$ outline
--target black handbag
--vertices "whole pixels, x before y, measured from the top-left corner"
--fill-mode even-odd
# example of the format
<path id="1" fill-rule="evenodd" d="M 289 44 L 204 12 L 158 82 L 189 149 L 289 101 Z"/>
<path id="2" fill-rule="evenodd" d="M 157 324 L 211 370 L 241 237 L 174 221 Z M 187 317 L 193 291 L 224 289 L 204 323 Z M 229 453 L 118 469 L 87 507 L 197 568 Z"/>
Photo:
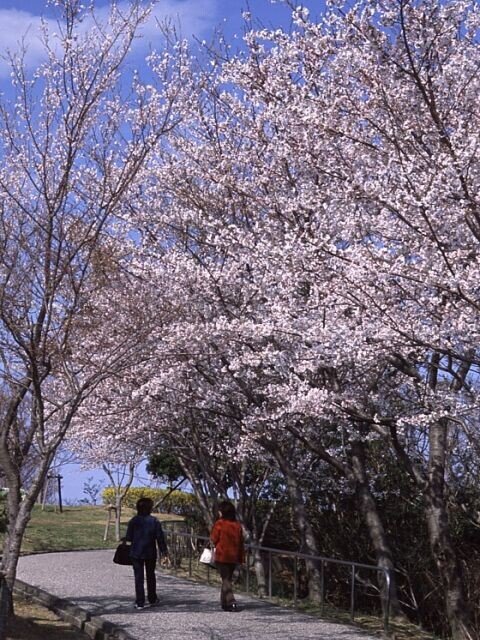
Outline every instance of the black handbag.
<path id="1" fill-rule="evenodd" d="M 120 565 L 132 565 L 133 563 L 130 557 L 130 548 L 125 542 L 121 542 L 118 546 L 116 550 L 113 558 L 113 562 Z"/>

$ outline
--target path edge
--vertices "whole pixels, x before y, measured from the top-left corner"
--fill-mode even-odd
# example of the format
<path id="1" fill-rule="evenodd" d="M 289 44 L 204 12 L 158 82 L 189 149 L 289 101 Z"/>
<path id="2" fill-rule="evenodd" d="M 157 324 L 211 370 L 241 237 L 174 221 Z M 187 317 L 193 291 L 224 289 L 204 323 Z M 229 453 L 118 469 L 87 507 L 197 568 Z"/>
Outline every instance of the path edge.
<path id="1" fill-rule="evenodd" d="M 14 594 L 22 597 L 27 600 L 31 600 L 47 608 L 52 611 L 64 621 L 83 632 L 93 640 L 136 640 L 136 638 L 128 633 L 124 629 L 101 617 L 93 615 L 89 612 L 68 600 L 55 596 L 40 588 L 29 584 L 21 580 L 16 579 L 13 590 Z"/>

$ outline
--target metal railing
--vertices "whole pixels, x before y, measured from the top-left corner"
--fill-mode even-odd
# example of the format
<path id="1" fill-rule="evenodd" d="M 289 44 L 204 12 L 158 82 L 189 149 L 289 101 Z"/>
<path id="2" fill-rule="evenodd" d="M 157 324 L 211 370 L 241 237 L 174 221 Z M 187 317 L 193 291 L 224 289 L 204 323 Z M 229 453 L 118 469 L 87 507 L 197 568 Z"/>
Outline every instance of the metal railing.
<path id="1" fill-rule="evenodd" d="M 344 567 L 348 569 L 350 585 L 349 594 L 349 601 L 350 621 L 354 621 L 357 601 L 356 594 L 356 585 L 365 584 L 365 580 L 359 578 L 360 569 L 376 575 L 380 574 L 384 581 L 382 586 L 377 589 L 382 611 L 383 629 L 388 632 L 390 610 L 391 588 L 391 579 L 390 570 L 377 566 L 357 562 L 347 561 L 254 545 L 246 545 L 245 582 L 245 593 L 253 593 L 252 586 L 255 575 L 254 566 L 251 561 L 260 558 L 267 577 L 266 597 L 273 599 L 274 558 L 284 559 L 291 559 L 293 566 L 292 574 L 293 590 L 292 599 L 295 607 L 299 598 L 299 562 L 309 563 L 317 568 L 319 575 L 320 614 L 323 614 L 326 601 L 326 569 L 330 566 Z M 186 559 L 189 578 L 193 576 L 193 563 L 197 563 L 201 550 L 210 541 L 207 537 L 193 535 L 189 533 L 165 530 L 169 546 L 169 550 L 174 572 L 183 567 L 182 560 Z M 206 569 L 206 583 L 211 583 L 211 568 L 207 565 L 203 565 Z M 368 586 L 374 586 L 370 581 Z"/>

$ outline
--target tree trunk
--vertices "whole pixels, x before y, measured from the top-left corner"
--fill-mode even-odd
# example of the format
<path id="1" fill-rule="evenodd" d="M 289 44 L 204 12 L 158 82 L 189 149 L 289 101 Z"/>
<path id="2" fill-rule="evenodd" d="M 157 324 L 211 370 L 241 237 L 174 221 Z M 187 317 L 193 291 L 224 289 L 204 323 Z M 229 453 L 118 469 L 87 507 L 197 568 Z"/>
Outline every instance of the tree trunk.
<path id="1" fill-rule="evenodd" d="M 0 601 L 0 640 L 5 640 L 8 620 L 13 613 L 13 590 L 22 541 L 25 530 L 29 520 L 33 503 L 21 502 L 20 491 L 17 492 L 10 489 L 7 500 L 8 502 L 8 517 L 7 530 L 4 542 L 1 570 Z"/>
<path id="2" fill-rule="evenodd" d="M 376 503 L 371 493 L 366 470 L 364 450 L 364 445 L 360 440 L 354 441 L 351 447 L 350 460 L 342 461 L 336 458 L 329 453 L 320 445 L 311 442 L 306 438 L 300 435 L 296 430 L 292 430 L 292 434 L 310 450 L 345 478 L 357 492 L 360 511 L 368 529 L 370 539 L 376 554 L 378 566 L 390 570 L 390 612 L 395 616 L 404 617 L 399 603 L 397 585 L 392 556 L 383 524 L 379 515 Z M 384 592 L 382 600 L 382 608 L 386 605 L 386 595 Z M 383 585 L 381 580 L 381 589 Z"/>
<path id="3" fill-rule="evenodd" d="M 260 598 L 264 598 L 267 594 L 267 583 L 265 567 L 261 552 L 257 549 L 252 549 L 251 556 L 253 560 L 253 567 L 257 581 L 257 594 Z M 255 529 L 255 527 L 251 530 L 243 524 L 247 544 L 251 544 L 255 547 L 261 546 L 261 542 Z"/>
<path id="4" fill-rule="evenodd" d="M 281 450 L 269 443 L 270 450 L 277 462 L 279 467 L 287 482 L 287 489 L 293 512 L 300 536 L 301 551 L 306 554 L 318 556 L 320 555 L 314 533 L 310 523 L 305 505 L 304 496 L 295 474 L 288 461 Z M 321 576 L 319 567 L 317 563 L 311 560 L 305 560 L 306 565 L 309 599 L 313 602 L 318 604 L 321 600 Z"/>
<path id="5" fill-rule="evenodd" d="M 185 474 L 193 490 L 193 492 L 197 500 L 201 514 L 208 531 L 210 531 L 213 526 L 215 520 L 214 507 L 215 499 L 211 496 L 207 495 L 202 484 L 198 479 L 194 472 L 180 460 L 182 466 Z"/>
<path id="6" fill-rule="evenodd" d="M 442 581 L 447 616 L 451 631 L 452 640 L 474 640 L 474 634 L 464 590 L 462 570 L 450 536 L 445 495 L 445 464 L 447 444 L 448 420 L 440 420 L 429 428 L 429 436 L 430 454 L 428 472 L 428 485 L 425 494 L 426 514 L 430 545 L 432 554 Z"/>
<path id="7" fill-rule="evenodd" d="M 390 613 L 395 617 L 404 617 L 398 598 L 397 585 L 392 555 L 383 524 L 378 512 L 377 506 L 370 489 L 365 462 L 364 444 L 360 441 L 353 441 L 351 448 L 351 463 L 359 508 L 368 530 L 370 539 L 375 552 L 378 567 L 388 570 L 390 575 Z M 387 601 L 386 583 L 381 572 L 379 576 L 382 595 L 382 607 L 385 608 Z"/>
<path id="8" fill-rule="evenodd" d="M 257 581 L 257 593 L 260 598 L 264 598 L 267 594 L 267 587 L 265 567 L 260 551 L 254 548 L 253 553 L 253 565 Z"/>
<path id="9" fill-rule="evenodd" d="M 11 614 L 12 594 L 9 588 L 5 578 L 3 575 L 0 575 L 0 640 L 5 640 L 7 631 L 8 620 Z"/>
<path id="10" fill-rule="evenodd" d="M 29 518 L 27 517 L 20 518 L 20 504 L 21 500 L 20 487 L 20 480 L 17 474 L 8 473 L 8 486 L 6 516 L 7 520 L 1 565 L 0 606 L 0 640 L 4 640 L 6 636 L 8 620 L 13 614 L 13 587 L 23 533 Z"/>
<path id="11" fill-rule="evenodd" d="M 262 524 L 261 531 L 259 531 L 255 501 L 252 501 L 251 508 L 252 539 L 256 545 L 261 546 L 263 543 L 265 534 L 274 511 L 275 507 L 275 503 L 270 507 L 269 512 Z M 257 579 L 257 590 L 259 597 L 264 598 L 267 594 L 267 587 L 265 565 L 260 552 L 256 551 L 254 553 L 254 568 Z"/>
<path id="12" fill-rule="evenodd" d="M 123 502 L 133 481 L 135 469 L 138 461 L 136 459 L 126 464 L 114 465 L 111 467 L 107 464 L 102 464 L 102 469 L 107 475 L 114 490 L 115 502 L 115 540 L 119 543 L 121 536 L 121 518 Z M 128 468 L 128 472 L 127 479 L 123 485 L 123 481 L 127 472 L 125 470 L 126 465 Z"/>
<path id="13" fill-rule="evenodd" d="M 116 493 L 115 498 L 115 540 L 119 543 L 121 535 L 120 526 L 121 521 L 122 503 L 124 494 L 120 494 Z"/>

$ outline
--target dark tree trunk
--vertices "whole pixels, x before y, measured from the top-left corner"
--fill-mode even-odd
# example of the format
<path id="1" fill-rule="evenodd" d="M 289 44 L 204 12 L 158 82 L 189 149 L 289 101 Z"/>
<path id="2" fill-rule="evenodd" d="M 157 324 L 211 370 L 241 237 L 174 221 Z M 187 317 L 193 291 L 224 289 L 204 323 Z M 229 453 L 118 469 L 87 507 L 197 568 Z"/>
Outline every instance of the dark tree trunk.
<path id="1" fill-rule="evenodd" d="M 379 514 L 376 503 L 371 493 L 366 470 L 364 450 L 364 444 L 360 441 L 355 441 L 352 446 L 349 460 L 343 461 L 333 456 L 317 443 L 312 442 L 300 434 L 297 430 L 292 430 L 293 435 L 309 449 L 347 480 L 357 493 L 360 512 L 367 526 L 371 542 L 376 554 L 378 566 L 390 570 L 390 612 L 396 617 L 404 617 L 399 603 L 396 577 L 393 564 L 392 555 L 385 530 Z M 386 606 L 386 592 L 382 600 L 382 607 Z M 380 586 L 385 591 L 382 581 Z"/>
<path id="2" fill-rule="evenodd" d="M 351 462 L 359 509 L 366 524 L 371 542 L 375 552 L 378 567 L 388 570 L 390 575 L 390 613 L 396 617 L 404 617 L 398 598 L 397 586 L 392 555 L 385 530 L 369 485 L 365 462 L 364 444 L 360 441 L 354 441 L 351 447 Z M 380 575 L 380 582 L 382 589 L 382 603 L 385 608 L 387 600 L 386 585 L 382 575 Z"/>
<path id="3" fill-rule="evenodd" d="M 319 556 L 320 555 L 315 536 L 309 520 L 304 498 L 302 490 L 299 484 L 295 473 L 292 469 L 287 458 L 279 447 L 270 444 L 269 448 L 287 482 L 287 488 L 289 497 L 296 523 L 300 536 L 301 549 L 304 554 Z M 306 560 L 306 564 L 309 596 L 310 600 L 317 603 L 321 602 L 321 578 L 320 569 L 317 563 L 311 560 Z"/>
<path id="4" fill-rule="evenodd" d="M 215 521 L 215 517 L 214 506 L 216 502 L 216 498 L 215 494 L 207 495 L 203 485 L 198 478 L 195 472 L 190 469 L 188 465 L 182 459 L 181 463 L 184 473 L 192 487 L 195 496 L 197 500 L 202 518 L 207 529 L 210 531 Z"/>
<path id="5" fill-rule="evenodd" d="M 13 589 L 23 536 L 30 517 L 33 504 L 25 502 L 20 502 L 20 491 L 17 495 L 13 495 L 17 492 L 9 490 L 8 500 L 8 517 L 7 530 L 4 542 L 1 568 L 0 603 L 0 640 L 4 640 L 6 635 L 8 620 L 13 614 Z"/>
<path id="6" fill-rule="evenodd" d="M 440 420 L 429 428 L 429 436 L 430 454 L 428 472 L 428 483 L 425 495 L 427 523 L 432 554 L 441 578 L 448 620 L 451 630 L 452 640 L 474 640 L 474 634 L 471 622 L 470 614 L 465 595 L 462 571 L 450 534 L 445 495 L 445 465 L 447 446 L 448 420 Z"/>

